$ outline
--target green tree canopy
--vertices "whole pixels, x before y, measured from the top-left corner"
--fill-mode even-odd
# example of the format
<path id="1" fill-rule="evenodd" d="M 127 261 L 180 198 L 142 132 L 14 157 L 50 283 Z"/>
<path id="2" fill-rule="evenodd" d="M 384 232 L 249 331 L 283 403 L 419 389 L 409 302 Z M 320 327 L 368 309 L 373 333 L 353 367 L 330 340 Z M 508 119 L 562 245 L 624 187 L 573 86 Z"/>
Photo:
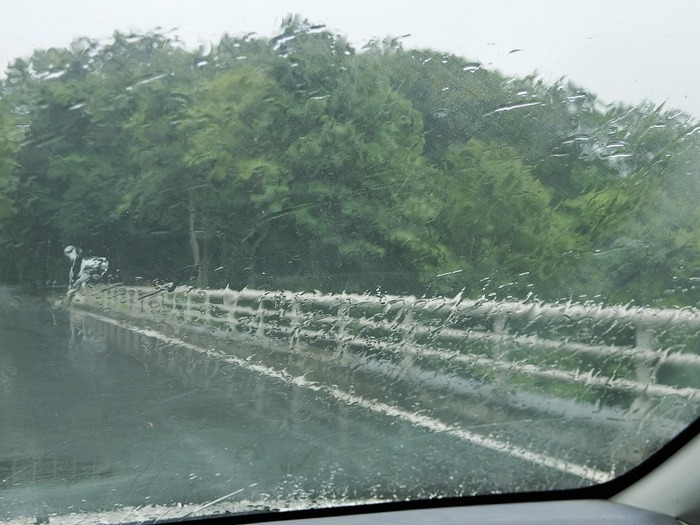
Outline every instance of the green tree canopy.
<path id="1" fill-rule="evenodd" d="M 700 256 L 699 220 L 693 197 L 697 191 L 698 133 L 692 118 L 652 105 L 603 107 L 590 92 L 569 82 L 544 83 L 535 77 L 509 78 L 472 60 L 433 50 L 405 50 L 400 39 L 386 38 L 357 51 L 344 38 L 298 17 L 289 17 L 274 38 L 224 36 L 210 51 L 185 49 L 180 42 L 160 33 L 116 34 L 108 44 L 81 37 L 64 49 L 41 50 L 10 65 L 0 88 L 0 280 L 36 284 L 66 279 L 62 246 L 73 243 L 110 258 L 113 279 L 131 283 L 142 279 L 210 286 L 257 287 L 410 293 L 490 295 L 554 299 L 586 297 L 618 302 L 697 304 L 695 267 Z"/>

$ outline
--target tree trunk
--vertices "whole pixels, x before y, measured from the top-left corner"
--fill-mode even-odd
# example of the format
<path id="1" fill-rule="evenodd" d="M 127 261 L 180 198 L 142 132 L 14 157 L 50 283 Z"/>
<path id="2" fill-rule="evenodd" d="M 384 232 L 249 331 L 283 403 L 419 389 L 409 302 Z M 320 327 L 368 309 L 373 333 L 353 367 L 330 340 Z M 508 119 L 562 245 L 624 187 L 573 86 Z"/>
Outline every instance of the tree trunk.
<path id="1" fill-rule="evenodd" d="M 197 212 L 195 202 L 192 194 L 190 194 L 188 206 L 189 220 L 189 239 L 193 260 L 193 265 L 197 272 L 197 277 L 196 286 L 199 288 L 206 288 L 208 285 L 208 239 L 200 240 L 199 232 L 196 227 L 197 217 Z"/>
<path id="2" fill-rule="evenodd" d="M 205 235 L 200 241 L 199 244 L 201 249 L 200 254 L 200 264 L 198 268 L 197 287 L 203 289 L 207 288 L 209 285 L 208 277 L 210 268 L 209 245 L 209 237 Z"/>

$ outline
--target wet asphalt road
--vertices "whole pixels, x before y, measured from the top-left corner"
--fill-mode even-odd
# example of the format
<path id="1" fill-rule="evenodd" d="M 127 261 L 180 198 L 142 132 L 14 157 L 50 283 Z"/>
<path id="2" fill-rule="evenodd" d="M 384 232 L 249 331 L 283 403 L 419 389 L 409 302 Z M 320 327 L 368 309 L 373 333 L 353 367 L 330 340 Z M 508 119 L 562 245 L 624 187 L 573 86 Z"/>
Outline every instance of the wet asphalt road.
<path id="1" fill-rule="evenodd" d="M 539 486 L 579 486 L 581 479 L 468 444 L 453 436 L 432 432 L 404 421 L 378 414 L 275 378 L 261 376 L 244 368 L 230 366 L 216 383 L 199 382 L 180 373 L 185 364 L 155 359 L 138 359 L 102 334 L 88 331 L 65 311 L 39 298 L 5 293 L 0 306 L 0 519 L 104 510 L 151 504 L 202 504 L 232 493 L 231 499 L 259 501 L 307 501 L 377 498 L 417 498 L 490 492 L 494 490 L 529 490 L 534 479 Z"/>

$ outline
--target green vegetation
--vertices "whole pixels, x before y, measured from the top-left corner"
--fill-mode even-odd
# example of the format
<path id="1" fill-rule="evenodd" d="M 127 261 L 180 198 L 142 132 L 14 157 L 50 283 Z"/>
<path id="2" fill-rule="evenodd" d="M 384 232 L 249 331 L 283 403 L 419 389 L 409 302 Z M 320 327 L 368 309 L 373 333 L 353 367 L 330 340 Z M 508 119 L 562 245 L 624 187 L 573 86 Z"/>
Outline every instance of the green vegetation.
<path id="1" fill-rule="evenodd" d="M 66 49 L 36 50 L 30 59 L 16 59 L 0 85 L 0 281 L 40 286 L 51 280 L 63 284 L 68 271 L 62 248 L 71 243 L 109 258 L 114 280 L 130 283 L 139 278 L 196 285 L 358 292 L 381 290 L 390 293 L 483 295 L 625 302 L 658 305 L 697 305 L 700 295 L 695 285 L 700 254 L 700 213 L 696 205 L 699 140 L 691 117 L 648 104 L 638 107 L 603 107 L 593 94 L 567 82 L 547 86 L 534 78 L 510 79 L 459 57 L 430 50 L 408 50 L 388 39 L 355 51 L 343 38 L 291 17 L 275 39 L 224 36 L 210 52 L 189 51 L 162 34 L 116 35 L 109 45 L 81 38 Z"/>

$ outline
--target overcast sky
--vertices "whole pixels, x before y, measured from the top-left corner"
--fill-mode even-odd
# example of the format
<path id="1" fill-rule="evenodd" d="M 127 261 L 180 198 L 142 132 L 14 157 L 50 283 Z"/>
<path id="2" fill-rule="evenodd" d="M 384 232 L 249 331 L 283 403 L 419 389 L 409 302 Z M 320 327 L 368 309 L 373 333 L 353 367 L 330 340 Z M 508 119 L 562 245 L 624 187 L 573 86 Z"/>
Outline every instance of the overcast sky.
<path id="1" fill-rule="evenodd" d="M 548 82 L 565 76 L 596 93 L 606 102 L 623 101 L 637 103 L 646 99 L 700 115 L 699 79 L 697 53 L 700 49 L 700 2 L 695 0 L 666 0 L 662 2 L 641 0 L 487 0 L 423 1 L 337 0 L 0 0 L 0 64 L 3 68 L 14 58 L 27 56 L 36 48 L 66 46 L 75 37 L 107 38 L 115 31 L 146 31 L 160 26 L 165 29 L 177 28 L 175 32 L 188 44 L 194 46 L 215 41 L 225 32 L 235 35 L 253 31 L 265 36 L 275 34 L 287 13 L 298 13 L 316 23 L 322 23 L 360 46 L 374 37 L 412 35 L 403 40 L 405 47 L 425 47 L 457 53 L 509 74 L 527 74 L 536 71 Z"/>

